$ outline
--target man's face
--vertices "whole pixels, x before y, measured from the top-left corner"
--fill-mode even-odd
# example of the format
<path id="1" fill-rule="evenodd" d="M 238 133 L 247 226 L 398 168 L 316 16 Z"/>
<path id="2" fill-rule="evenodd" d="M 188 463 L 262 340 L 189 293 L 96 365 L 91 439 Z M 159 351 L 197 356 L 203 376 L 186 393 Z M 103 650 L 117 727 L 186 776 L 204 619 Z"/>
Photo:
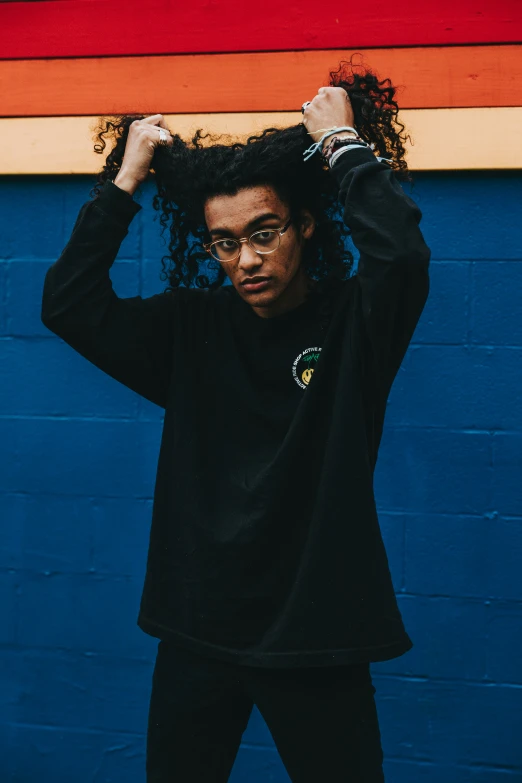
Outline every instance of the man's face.
<path id="1" fill-rule="evenodd" d="M 301 266 L 302 251 L 305 243 L 313 233 L 315 225 L 313 218 L 307 210 L 303 210 L 300 225 L 291 224 L 280 238 L 280 246 L 275 251 L 265 254 L 258 253 L 246 242 L 241 243 L 241 256 L 231 261 L 220 262 L 223 269 L 242 298 L 262 317 L 272 317 L 291 309 L 305 300 L 308 280 Z M 290 216 L 289 207 L 280 200 L 273 188 L 266 184 L 240 190 L 235 196 L 221 195 L 207 199 L 204 209 L 206 224 L 212 240 L 248 238 L 253 232 L 270 228 L 283 228 Z M 255 287 L 257 278 L 260 282 L 265 279 L 261 286 Z M 252 288 L 248 287 L 248 279 L 252 280 Z"/>

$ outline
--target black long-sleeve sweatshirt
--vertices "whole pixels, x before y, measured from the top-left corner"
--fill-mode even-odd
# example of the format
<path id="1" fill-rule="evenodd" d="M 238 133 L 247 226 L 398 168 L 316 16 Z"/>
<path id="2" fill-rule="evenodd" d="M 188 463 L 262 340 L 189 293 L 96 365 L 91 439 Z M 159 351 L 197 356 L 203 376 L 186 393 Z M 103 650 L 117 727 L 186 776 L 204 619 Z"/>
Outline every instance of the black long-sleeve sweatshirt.
<path id="1" fill-rule="evenodd" d="M 332 167 L 344 205 L 343 215 L 360 255 L 358 270 L 350 279 L 319 289 L 295 309 L 269 319 L 259 317 L 230 285 L 213 291 L 183 288 L 149 297 L 118 298 L 108 275 L 139 204 L 109 180 L 96 198 L 82 206 L 68 244 L 45 276 L 41 321 L 89 361 L 131 389 L 166 409 L 156 478 L 146 575 L 137 625 L 146 632 L 222 660 L 265 667 L 332 665 L 397 658 L 412 647 L 397 605 L 375 505 L 373 479 L 388 395 L 429 294 L 429 252 L 419 228 L 421 210 L 404 192 L 388 165 L 377 160 L 370 150 L 363 148 L 342 153 Z M 325 329 L 324 306 L 328 299 L 331 314 Z"/>

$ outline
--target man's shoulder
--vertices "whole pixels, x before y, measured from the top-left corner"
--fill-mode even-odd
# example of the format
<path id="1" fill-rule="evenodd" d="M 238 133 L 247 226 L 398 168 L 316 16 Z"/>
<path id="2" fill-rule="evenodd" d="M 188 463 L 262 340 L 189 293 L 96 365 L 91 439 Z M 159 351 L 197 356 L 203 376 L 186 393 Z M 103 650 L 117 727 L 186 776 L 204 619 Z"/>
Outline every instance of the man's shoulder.
<path id="1" fill-rule="evenodd" d="M 337 300 L 338 298 L 342 298 L 343 294 L 348 294 L 353 286 L 353 277 L 344 279 L 336 277 L 329 277 L 318 281 L 315 292 L 318 299 L 323 300 Z"/>
<path id="2" fill-rule="evenodd" d="M 174 297 L 178 305 L 178 309 L 188 317 L 199 317 L 205 313 L 213 311 L 226 312 L 234 297 L 235 289 L 230 285 L 213 288 L 206 288 L 188 287 L 180 286 L 173 291 Z"/>

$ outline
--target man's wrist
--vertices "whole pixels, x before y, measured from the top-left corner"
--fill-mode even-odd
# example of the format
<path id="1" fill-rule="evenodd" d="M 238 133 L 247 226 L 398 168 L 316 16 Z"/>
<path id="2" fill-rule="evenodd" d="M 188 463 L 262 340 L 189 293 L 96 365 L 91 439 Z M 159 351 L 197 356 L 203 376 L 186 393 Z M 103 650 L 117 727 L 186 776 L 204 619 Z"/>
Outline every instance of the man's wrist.
<path id="1" fill-rule="evenodd" d="M 132 196 L 138 188 L 140 183 L 134 178 L 130 176 L 124 171 L 120 170 L 113 182 L 116 186 L 130 194 Z"/>
<path id="2" fill-rule="evenodd" d="M 331 142 L 334 136 L 338 138 L 346 138 L 357 139 L 356 135 L 350 131 L 338 131 L 340 132 L 333 133 L 325 139 L 322 144 L 322 152 L 325 148 Z"/>

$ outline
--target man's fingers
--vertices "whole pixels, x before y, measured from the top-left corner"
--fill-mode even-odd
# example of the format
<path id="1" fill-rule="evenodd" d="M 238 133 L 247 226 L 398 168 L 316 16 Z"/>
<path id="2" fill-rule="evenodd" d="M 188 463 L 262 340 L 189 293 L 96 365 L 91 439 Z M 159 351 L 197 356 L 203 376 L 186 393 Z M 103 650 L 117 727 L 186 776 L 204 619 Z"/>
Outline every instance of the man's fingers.
<path id="1" fill-rule="evenodd" d="M 168 132 L 169 136 L 169 142 L 172 142 L 172 135 L 162 114 L 156 114 L 143 119 L 142 122 L 152 126 L 156 126 L 156 129 L 163 128 Z"/>
<path id="2" fill-rule="evenodd" d="M 137 122 L 150 127 L 153 132 L 150 138 L 156 143 L 158 138 L 157 133 L 161 128 L 167 131 L 168 137 L 167 141 L 169 145 L 173 145 L 173 140 L 172 135 L 162 114 L 159 113 L 145 118 Z"/>
<path id="3" fill-rule="evenodd" d="M 146 123 L 154 125 L 160 123 L 161 125 L 161 120 L 162 118 L 164 123 L 163 115 L 159 114 L 155 114 L 140 120 L 144 123 Z"/>

